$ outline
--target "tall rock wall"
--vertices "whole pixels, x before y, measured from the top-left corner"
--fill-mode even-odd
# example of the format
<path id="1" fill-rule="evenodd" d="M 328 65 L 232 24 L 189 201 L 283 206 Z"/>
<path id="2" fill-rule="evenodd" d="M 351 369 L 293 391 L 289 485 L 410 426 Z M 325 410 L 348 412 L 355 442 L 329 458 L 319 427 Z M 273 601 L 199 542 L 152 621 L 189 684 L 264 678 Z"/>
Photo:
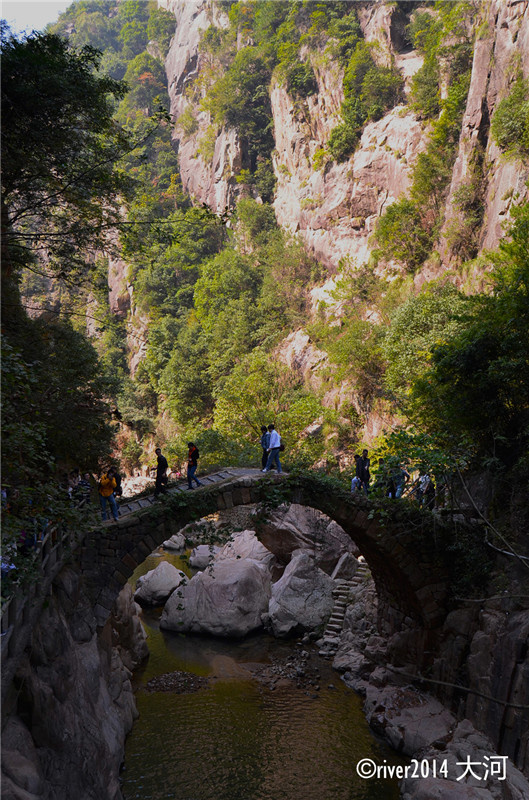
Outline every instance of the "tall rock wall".
<path id="1" fill-rule="evenodd" d="M 200 34 L 212 24 L 224 28 L 228 23 L 227 16 L 211 0 L 167 0 L 166 7 L 175 14 L 176 28 L 166 60 L 166 68 L 172 115 L 176 124 L 175 133 L 179 149 L 181 177 L 184 189 L 199 203 L 206 203 L 212 210 L 221 212 L 234 204 L 239 193 L 239 188 L 235 178 L 241 166 L 241 156 L 237 133 L 232 130 L 219 130 L 214 140 L 214 151 L 209 159 L 198 155 L 201 140 L 207 136 L 210 122 L 208 113 L 198 110 L 196 102 L 192 103 L 188 95 L 201 71 L 205 71 L 207 64 L 205 59 L 199 57 Z M 196 117 L 196 129 L 186 135 L 178 121 L 186 109 L 192 109 Z"/>
<path id="2" fill-rule="evenodd" d="M 318 88 L 316 93 L 302 99 L 290 97 L 283 82 L 274 77 L 269 88 L 275 145 L 272 156 L 276 187 L 273 204 L 279 226 L 300 237 L 328 271 L 322 285 L 312 290 L 312 313 L 325 304 L 338 318 L 341 312 L 332 294 L 339 273 L 367 264 L 375 245 L 372 234 L 381 215 L 408 192 L 418 155 L 426 149 L 432 127 L 418 118 L 407 102 L 413 77 L 423 64 L 423 56 L 410 48 L 405 34 L 411 11 L 421 7 L 412 3 L 366 2 L 355 5 L 363 34 L 379 66 L 397 66 L 404 80 L 404 101 L 379 120 L 366 125 L 354 154 L 342 164 L 331 160 L 327 147 L 332 130 L 341 122 L 343 68 L 320 45 L 302 49 L 301 57 L 311 62 Z M 520 161 L 506 160 L 490 137 L 490 122 L 499 101 L 506 96 L 518 70 L 529 77 L 529 0 L 472 0 L 475 11 L 467 22 L 473 33 L 472 75 L 452 175 L 447 189 L 438 249 L 439 257 L 430 258 L 415 276 L 415 289 L 452 269 L 459 256 L 455 236 L 466 224 L 458 203 L 459 194 L 472 179 L 473 164 L 478 163 L 480 175 L 477 191 L 483 209 L 482 222 L 471 227 L 472 253 L 497 247 L 513 203 L 526 196 L 529 171 Z M 217 78 L 224 67 L 200 50 L 201 33 L 212 24 L 225 29 L 230 21 L 216 0 L 166 0 L 166 5 L 175 15 L 176 29 L 166 61 L 166 68 L 183 184 L 196 203 L 205 203 L 218 214 L 234 206 L 245 187 L 236 180 L 245 160 L 236 131 L 214 125 L 201 104 L 209 84 Z M 388 422 L 383 408 L 364 408 L 355 388 L 342 383 L 329 390 L 322 401 L 329 406 L 352 402 L 365 421 L 359 437 L 371 442 Z M 294 342 L 307 335 L 300 329 L 283 341 L 277 356 L 296 370 L 299 359 Z M 298 375 L 313 388 L 321 379 L 304 365 Z M 252 43 L 246 38 L 238 47 Z"/>
<path id="3" fill-rule="evenodd" d="M 519 68 L 525 77 L 529 77 L 529 3 L 525 0 L 492 0 L 483 4 L 483 20 L 475 41 L 471 81 L 461 131 L 458 154 L 453 170 L 452 179 L 447 199 L 445 215 L 446 220 L 441 241 L 441 253 L 445 262 L 450 260 L 450 252 L 446 239 L 446 234 L 451 222 L 459 216 L 453 200 L 458 190 L 468 179 L 472 158 L 483 157 L 483 181 L 484 219 L 479 241 L 480 249 L 494 249 L 503 235 L 502 225 L 507 219 L 513 202 L 527 196 L 527 184 L 529 173 L 527 166 L 516 160 L 506 160 L 490 136 L 490 120 L 499 101 L 505 96 Z M 483 150 L 481 157 L 477 150 Z"/>
<path id="4" fill-rule="evenodd" d="M 395 108 L 381 120 L 367 125 L 355 154 L 343 164 L 321 163 L 316 154 L 327 144 L 332 128 L 338 123 L 342 96 L 342 75 L 337 64 L 313 52 L 309 55 L 317 78 L 318 93 L 297 102 L 275 81 L 270 88 L 275 137 L 274 166 L 277 188 L 274 204 L 279 225 L 300 234 L 314 254 L 334 273 L 343 257 L 359 266 L 367 260 L 373 247 L 369 239 L 379 215 L 392 203 L 407 192 L 415 159 L 427 143 L 428 130 L 406 106 Z M 517 66 L 529 76 L 529 9 L 527 0 L 476 0 L 474 22 L 476 31 L 471 84 L 462 126 L 458 153 L 447 198 L 445 219 L 453 222 L 458 213 L 453 201 L 458 188 L 467 177 L 472 153 L 478 145 L 484 149 L 484 219 L 479 241 L 480 248 L 495 248 L 502 234 L 502 225 L 515 196 L 526 196 L 528 172 L 520 162 L 505 160 L 489 137 L 489 121 L 499 100 L 504 96 Z M 193 197 L 220 212 L 233 205 L 241 191 L 235 179 L 241 163 L 240 147 L 235 131 L 220 129 L 212 145 L 211 158 L 196 154 L 209 125 L 208 114 L 195 108 L 197 130 L 185 135 L 178 121 L 186 108 L 190 108 L 189 89 L 196 77 L 207 69 L 207 58 L 199 53 L 200 31 L 214 24 L 224 28 L 227 24 L 225 13 L 209 0 L 167 0 L 167 6 L 175 14 L 176 30 L 166 62 L 183 185 Z M 363 3 L 358 6 L 358 16 L 366 40 L 375 43 L 376 60 L 383 66 L 395 61 L 408 85 L 423 59 L 405 46 L 404 31 L 407 20 L 404 10 L 393 3 Z M 444 234 L 441 241 L 442 269 L 450 264 L 450 249 Z"/>
<path id="5" fill-rule="evenodd" d="M 64 568 L 55 581 L 50 600 L 33 632 L 31 645 L 15 676 L 14 690 L 3 710 L 7 720 L 2 731 L 2 798 L 17 800 L 70 800 L 75 797 L 85 800 L 120 800 L 119 770 L 123 760 L 125 739 L 137 714 L 130 678 L 132 669 L 148 654 L 144 633 L 135 610 L 130 587 L 125 587 L 116 604 L 113 615 L 103 630 L 98 632 L 92 610 L 78 574 L 72 568 Z"/>

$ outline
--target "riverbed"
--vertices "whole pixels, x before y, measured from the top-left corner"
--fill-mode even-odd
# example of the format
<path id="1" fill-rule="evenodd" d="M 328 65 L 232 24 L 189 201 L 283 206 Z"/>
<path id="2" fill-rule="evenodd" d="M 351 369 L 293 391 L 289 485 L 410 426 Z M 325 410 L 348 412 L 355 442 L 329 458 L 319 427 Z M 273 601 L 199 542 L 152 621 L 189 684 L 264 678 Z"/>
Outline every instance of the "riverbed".
<path id="1" fill-rule="evenodd" d="M 143 611 L 142 620 L 147 632 L 150 655 L 147 665 L 134 676 L 139 716 L 127 740 L 122 785 L 125 800 L 395 800 L 399 796 L 397 780 L 360 779 L 355 766 L 362 759 L 371 759 L 378 765 L 404 763 L 388 746 L 373 735 L 362 713 L 362 699 L 346 686 L 313 646 L 294 641 L 282 642 L 262 632 L 237 642 L 200 636 L 180 635 L 159 629 L 160 611 Z M 132 577 L 133 581 L 160 562 L 160 556 L 150 556 Z M 177 556 L 164 554 L 163 558 L 188 572 L 186 565 Z"/>

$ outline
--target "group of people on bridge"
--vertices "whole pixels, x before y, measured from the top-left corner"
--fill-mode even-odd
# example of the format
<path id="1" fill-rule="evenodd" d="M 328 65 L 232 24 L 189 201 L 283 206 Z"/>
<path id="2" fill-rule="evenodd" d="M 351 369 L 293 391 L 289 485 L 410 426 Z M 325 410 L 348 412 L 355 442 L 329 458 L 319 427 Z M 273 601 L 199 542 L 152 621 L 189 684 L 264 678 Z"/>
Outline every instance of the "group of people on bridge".
<path id="1" fill-rule="evenodd" d="M 414 499 L 427 508 L 433 508 L 436 494 L 435 485 L 431 476 L 428 472 L 419 475 L 412 483 L 410 474 L 402 464 L 380 458 L 372 490 L 376 493 L 392 499 L 399 499 L 407 492 Z M 368 495 L 371 491 L 370 487 L 371 475 L 370 470 L 371 462 L 368 456 L 368 449 L 363 449 L 361 457 L 358 453 L 354 455 L 355 465 L 355 473 L 351 482 L 351 492 L 361 491 Z"/>
<path id="2" fill-rule="evenodd" d="M 351 482 L 351 492 L 364 492 L 367 496 L 372 492 L 397 500 L 407 493 L 422 505 L 432 509 L 435 501 L 435 486 L 429 473 L 422 474 L 412 483 L 410 474 L 404 466 L 392 459 L 387 462 L 381 457 L 378 461 L 373 487 L 371 484 L 371 462 L 368 451 L 364 449 L 361 455 L 354 454 L 355 472 Z M 117 499 L 122 495 L 121 476 L 113 466 L 101 475 L 98 486 L 98 491 L 103 521 L 107 519 L 107 502 L 113 519 L 117 521 L 119 514 Z M 261 454 L 261 472 L 266 473 L 273 469 L 282 474 L 279 455 L 284 449 L 280 434 L 272 423 L 267 426 L 262 425 L 260 438 Z M 154 498 L 167 492 L 169 467 L 167 459 L 162 453 L 161 448 L 157 447 L 155 451 L 157 459 L 155 481 Z M 200 455 L 197 445 L 193 442 L 188 442 L 187 473 L 188 490 L 203 485 L 196 475 Z M 90 475 L 79 476 L 78 470 L 70 474 L 69 482 L 76 485 L 69 488 L 72 497 L 82 492 L 85 498 L 90 496 Z"/>

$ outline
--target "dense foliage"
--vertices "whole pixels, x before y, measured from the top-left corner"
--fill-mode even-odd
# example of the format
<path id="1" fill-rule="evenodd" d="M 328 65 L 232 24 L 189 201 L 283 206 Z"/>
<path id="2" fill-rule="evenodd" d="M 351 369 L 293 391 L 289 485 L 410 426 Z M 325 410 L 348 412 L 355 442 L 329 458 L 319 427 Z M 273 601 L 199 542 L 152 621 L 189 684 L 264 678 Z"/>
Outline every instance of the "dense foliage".
<path id="1" fill-rule="evenodd" d="M 96 351 L 84 335 L 52 313 L 33 320 L 26 315 L 19 288 L 22 277 L 29 270 L 43 278 L 82 281 L 87 278 L 90 249 L 103 246 L 109 227 L 118 215 L 116 192 L 129 184 L 115 168 L 120 158 L 131 149 L 128 139 L 112 122 L 111 95 L 122 96 L 124 88 L 112 79 L 96 76 L 97 54 L 87 46 L 77 53 L 56 35 L 35 34 L 19 42 L 7 32 L 3 42 L 2 104 L 4 133 L 2 144 L 2 354 L 3 440 L 2 457 L 3 553 L 20 574 L 31 570 L 33 548 L 49 523 L 59 525 L 68 520 L 76 530 L 89 521 L 87 514 L 82 523 L 63 488 L 58 487 L 58 471 L 75 466 L 96 471 L 101 459 L 110 458 L 113 433 L 109 401 L 116 388 L 102 369 Z"/>
<path id="2" fill-rule="evenodd" d="M 50 477 L 58 464 L 94 467 L 110 453 L 110 407 L 119 409 L 118 452 L 127 470 L 149 463 L 156 437 L 175 466 L 185 460 L 185 441 L 195 439 L 203 454 L 202 466 L 259 462 L 259 426 L 274 419 L 286 441 L 288 465 L 336 464 L 336 452 L 353 455 L 367 413 L 399 413 L 408 428 L 380 447 L 396 458 L 413 457 L 416 468 L 445 469 L 452 459 L 460 466 L 496 459 L 504 468 L 523 460 L 527 444 L 527 206 L 518 209 L 511 235 L 489 259 L 491 283 L 485 292 L 471 299 L 444 280 L 415 290 L 411 275 L 382 276 L 375 263 L 360 267 L 342 262 L 329 310 L 323 302 L 308 327 L 310 288 L 327 276 L 298 240 L 279 229 L 270 202 L 273 197 L 271 84 L 283 83 L 299 111 L 316 86 L 317 57 L 336 61 L 344 71 L 342 119 L 320 160 L 349 158 L 367 121 L 378 119 L 403 98 L 400 72 L 377 64 L 376 51 L 364 40 L 354 4 L 339 2 L 233 2 L 224 4 L 230 26 L 206 28 L 201 44 L 204 68 L 187 89 L 188 109 L 177 122 L 188 137 L 198 135 L 197 108 L 209 114 L 210 127 L 197 137 L 198 156 L 209 159 L 221 125 L 237 130 L 245 154 L 238 180 L 252 189 L 221 217 L 183 196 L 168 115 L 169 101 L 163 61 L 174 27 L 174 18 L 153 3 L 82 0 L 71 5 L 50 34 L 7 43 L 5 187 L 8 332 L 5 384 L 14 392 L 11 376 L 19 374 L 23 388 L 19 432 L 14 405 L 6 405 L 10 481 L 33 481 L 39 470 Z M 472 3 L 433 3 L 412 11 L 407 35 L 426 60 L 413 80 L 411 104 L 429 130 L 428 145 L 416 161 L 409 195 L 390 206 L 377 225 L 378 262 L 394 260 L 414 273 L 430 256 L 438 236 L 469 83 Z M 492 120 L 492 133 L 503 152 L 520 158 L 525 152 L 527 84 L 518 77 Z M 473 257 L 483 209 L 480 153 L 452 204 L 467 220 L 450 234 L 461 259 Z M 327 359 L 311 387 L 279 361 L 274 348 L 292 331 L 304 326 Z M 109 312 L 108 263 L 118 253 L 126 263 L 134 313 L 117 317 Z M 19 276 L 25 305 L 41 307 L 53 288 L 53 311 L 68 313 L 70 323 L 26 320 L 18 296 Z M 65 106 L 55 128 L 52 123 L 51 95 L 63 97 Z M 27 69 L 31 80 L 20 83 L 9 77 Z M 85 338 L 87 318 L 99 358 Z M 39 267 L 38 248 L 44 242 L 45 258 Z M 27 149 L 17 147 L 28 129 Z M 90 443 L 83 441 L 82 430 L 91 430 Z M 34 140 L 37 129 L 43 140 L 39 150 Z M 75 271 L 76 285 L 66 280 Z M 102 240 L 111 229 L 112 242 Z"/>
<path id="3" fill-rule="evenodd" d="M 525 80 L 522 75 L 518 75 L 508 95 L 498 104 L 491 123 L 491 134 L 497 144 L 507 156 L 525 160 L 529 159 L 529 81 Z"/>
<path id="4" fill-rule="evenodd" d="M 104 246 L 109 227 L 119 216 L 118 193 L 123 194 L 128 182 L 115 165 L 131 146 L 128 138 L 112 122 L 112 97 L 121 98 L 126 87 L 110 78 L 93 74 L 100 60 L 97 52 L 87 45 L 77 53 L 69 49 L 65 41 L 55 35 L 34 35 L 22 41 L 7 35 L 2 46 L 2 178 L 3 274 L 12 279 L 22 266 L 39 268 L 46 262 L 46 270 L 65 277 L 74 275 L 77 281 L 86 271 L 89 253 Z"/>

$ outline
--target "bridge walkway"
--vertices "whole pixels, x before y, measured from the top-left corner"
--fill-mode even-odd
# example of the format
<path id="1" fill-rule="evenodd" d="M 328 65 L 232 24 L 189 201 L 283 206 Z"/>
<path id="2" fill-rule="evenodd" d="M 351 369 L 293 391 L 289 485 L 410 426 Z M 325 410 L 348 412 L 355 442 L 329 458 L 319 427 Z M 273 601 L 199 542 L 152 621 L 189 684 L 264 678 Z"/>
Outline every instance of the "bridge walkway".
<path id="1" fill-rule="evenodd" d="M 229 479 L 247 476 L 255 477 L 261 474 L 261 470 L 256 468 L 238 468 L 226 467 L 217 472 L 204 475 L 198 477 L 204 488 L 223 481 Z M 157 499 L 153 494 L 122 500 L 118 505 L 120 518 L 127 516 L 132 513 L 151 506 L 156 503 Z M 180 483 L 169 485 L 165 494 L 172 494 L 190 491 L 187 482 L 181 482 Z M 111 519 L 102 524 L 109 525 L 113 523 Z M 202 487 L 194 486 L 193 492 Z"/>

